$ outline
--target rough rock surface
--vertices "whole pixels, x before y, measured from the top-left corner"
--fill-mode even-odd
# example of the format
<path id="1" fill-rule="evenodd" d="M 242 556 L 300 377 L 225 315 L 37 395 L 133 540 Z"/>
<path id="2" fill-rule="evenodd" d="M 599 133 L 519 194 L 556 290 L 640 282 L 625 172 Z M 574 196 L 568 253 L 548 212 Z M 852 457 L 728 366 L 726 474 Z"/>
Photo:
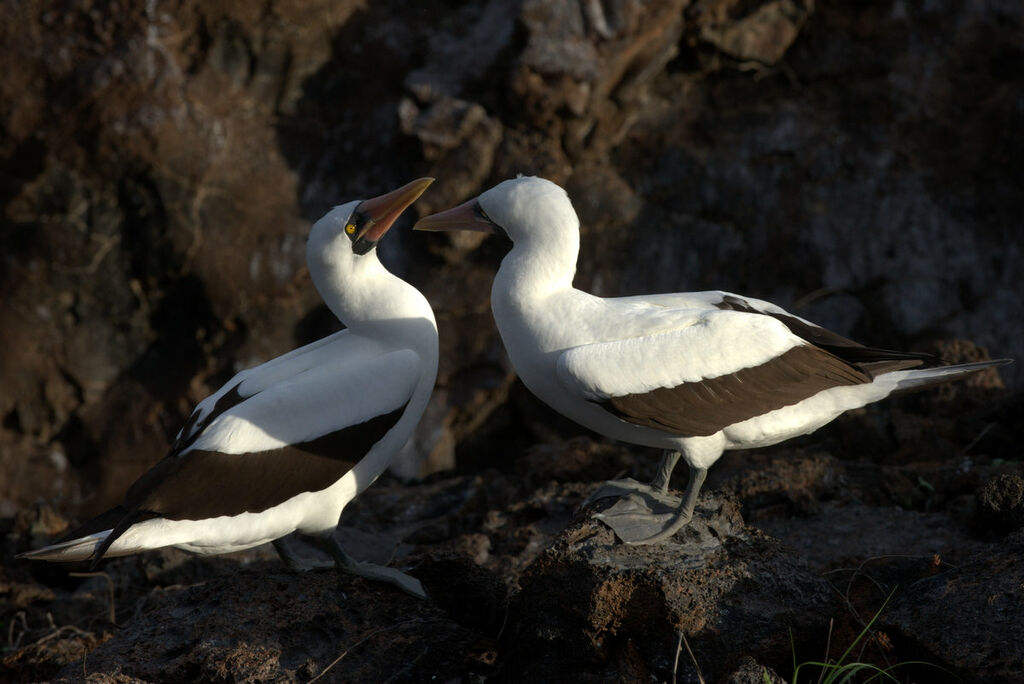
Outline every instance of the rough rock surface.
<path id="1" fill-rule="evenodd" d="M 993 545 L 946 572 L 915 582 L 900 595 L 886 619 L 900 637 L 908 641 L 907 650 L 919 649 L 923 659 L 946 668 L 966 680 L 1007 684 L 1021 681 L 1024 676 L 1024 596 L 1024 574 L 1020 560 L 1024 551 L 1024 535 L 1019 533 L 998 544 Z"/>
<path id="2" fill-rule="evenodd" d="M 997 535 L 1015 530 L 1024 525 L 1024 479 L 1017 475 L 1003 474 L 990 479 L 983 484 L 978 493 L 978 508 L 977 523 L 985 533 Z"/>
<path id="3" fill-rule="evenodd" d="M 240 563 L 268 562 L 265 554 L 179 563 L 164 575 L 165 553 L 108 563 L 105 578 L 70 577 L 66 569 L 13 562 L 12 555 L 117 502 L 131 480 L 160 457 L 192 407 L 233 373 L 339 328 L 311 287 L 302 256 L 309 223 L 339 201 L 370 196 L 424 174 L 439 177 L 416 210 L 443 209 L 515 173 L 542 173 L 568 188 L 584 224 L 577 285 L 601 295 L 720 288 L 766 298 L 849 336 L 875 345 L 936 351 L 951 360 L 1014 356 L 1019 363 L 964 383 L 853 412 L 806 439 L 755 452 L 729 454 L 711 470 L 708 485 L 739 502 L 748 540 L 713 552 L 725 578 L 737 576 L 744 549 L 791 563 L 835 586 L 833 651 L 801 651 L 805 659 L 835 658 L 881 607 L 893 586 L 901 587 L 856 656 L 882 666 L 916 658 L 935 661 L 969 682 L 1009 676 L 1012 648 L 995 640 L 996 629 L 1019 636 L 1021 619 L 1002 592 L 1013 571 L 999 564 L 1019 532 L 1024 328 L 1020 178 L 1024 175 L 1024 5 L 1014 2 L 758 0 L 491 1 L 470 4 L 337 1 L 61 3 L 30 0 L 0 4 L 0 338 L 0 579 L 3 679 L 39 680 L 87 672 L 97 681 L 128 681 L 168 634 L 134 611 L 159 605 L 163 617 L 193 605 L 192 624 L 234 635 L 229 615 L 242 615 L 245 594 L 301 596 L 307 580 L 264 565 L 232 583 Z M 308 677 L 369 632 L 331 593 L 343 586 L 354 608 L 380 611 L 381 618 L 439 620 L 401 626 L 402 664 L 355 649 L 330 671 L 370 677 L 494 679 L 535 665 L 510 662 L 511 634 L 532 635 L 520 593 L 561 568 L 576 509 L 599 481 L 617 476 L 650 477 L 656 459 L 643 451 L 595 441 L 539 403 L 514 379 L 491 321 L 487 293 L 504 245 L 492 238 L 411 234 L 405 219 L 380 247 L 384 262 L 423 290 L 435 307 L 443 346 L 438 388 L 400 474 L 433 476 L 419 485 L 384 478 L 346 511 L 341 534 L 360 554 L 410 564 L 436 596 L 438 609 L 411 604 L 398 594 L 318 573 L 313 583 L 333 625 L 315 635 L 298 601 L 269 607 L 309 642 L 309 655 L 294 657 L 288 631 L 268 624 L 248 654 L 237 637 L 172 656 L 200 678 Z M 791 676 L 785 634 L 764 634 L 756 653 L 674 616 L 666 600 L 657 615 L 685 629 L 699 664 L 722 678 L 756 676 L 759 665 Z M 584 651 L 595 679 L 621 672 L 693 677 L 687 654 L 667 631 L 640 647 L 628 639 L 632 625 Z M 938 635 L 927 619 L 943 602 L 929 582 L 946 583 L 960 608 L 956 632 Z M 231 612 L 196 601 L 213 587 L 237 598 Z M 131 669 L 93 668 L 102 653 L 123 653 Z M 209 658 L 233 650 L 244 667 L 220 669 Z"/>
<path id="4" fill-rule="evenodd" d="M 617 543 L 611 530 L 588 516 L 582 522 L 569 526 L 520 578 L 521 591 L 515 596 L 510 613 L 505 675 L 509 681 L 568 680 L 578 676 L 587 681 L 671 681 L 680 633 L 686 634 L 703 676 L 715 682 L 738 666 L 743 654 L 777 667 L 788 663 L 788 629 L 801 648 L 824 649 L 821 637 L 827 630 L 827 616 L 835 611 L 835 596 L 826 580 L 808 570 L 804 561 L 780 549 L 778 542 L 744 526 L 734 502 L 720 497 L 703 497 L 695 521 L 670 543 L 649 547 L 635 547 Z M 684 672 L 694 667 L 684 660 Z"/>
<path id="5" fill-rule="evenodd" d="M 385 675 L 396 681 L 424 681 L 439 675 L 449 679 L 463 676 L 475 650 L 480 650 L 480 637 L 454 623 L 430 603 L 393 595 L 381 601 L 380 593 L 390 591 L 327 571 L 308 572 L 299 579 L 266 562 L 240 571 L 232 571 L 190 587 L 170 587 L 150 596 L 116 637 L 89 653 L 86 663 L 71 665 L 57 674 L 55 680 L 76 680 L 79 671 L 125 675 L 145 681 L 306 681 L 323 674 L 335 681 L 379 681 Z"/>

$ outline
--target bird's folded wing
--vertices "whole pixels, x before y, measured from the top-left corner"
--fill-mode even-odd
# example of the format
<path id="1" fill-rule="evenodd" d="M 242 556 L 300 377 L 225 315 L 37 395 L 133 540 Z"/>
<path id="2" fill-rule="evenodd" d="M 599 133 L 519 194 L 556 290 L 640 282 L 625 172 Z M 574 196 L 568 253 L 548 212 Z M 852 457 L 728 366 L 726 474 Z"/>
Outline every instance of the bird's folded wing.
<path id="1" fill-rule="evenodd" d="M 584 345 L 563 351 L 557 362 L 558 379 L 569 391 L 601 405 L 625 421 L 687 436 L 710 435 L 729 425 L 797 402 L 831 387 L 870 382 L 870 376 L 836 356 L 803 341 L 778 320 L 770 316 L 725 310 L 680 312 L 680 328 L 647 336 Z"/>
<path id="2" fill-rule="evenodd" d="M 302 493 L 322 490 L 340 479 L 398 422 L 420 377 L 420 359 L 413 351 L 401 350 L 371 358 L 339 358 L 267 388 L 233 406 L 210 422 L 187 448 L 160 461 L 130 488 L 125 501 L 126 510 L 156 513 L 170 519 L 198 519 L 265 510 Z"/>
<path id="3" fill-rule="evenodd" d="M 257 366 L 240 371 L 220 388 L 197 404 L 188 420 L 178 434 L 172 451 L 179 451 L 193 441 L 212 419 L 234 405 L 266 389 L 323 363 L 328 363 L 342 353 L 348 358 L 360 354 L 373 354 L 375 343 L 371 340 L 352 334 L 347 330 L 343 330 L 276 357 Z"/>
<path id="4" fill-rule="evenodd" d="M 189 449 L 213 450 L 234 454 L 251 453 L 309 441 L 395 410 L 407 403 L 420 377 L 421 363 L 418 355 L 410 350 L 401 350 L 375 356 L 357 355 L 337 357 L 269 386 L 237 403 L 213 419 L 191 444 Z"/>

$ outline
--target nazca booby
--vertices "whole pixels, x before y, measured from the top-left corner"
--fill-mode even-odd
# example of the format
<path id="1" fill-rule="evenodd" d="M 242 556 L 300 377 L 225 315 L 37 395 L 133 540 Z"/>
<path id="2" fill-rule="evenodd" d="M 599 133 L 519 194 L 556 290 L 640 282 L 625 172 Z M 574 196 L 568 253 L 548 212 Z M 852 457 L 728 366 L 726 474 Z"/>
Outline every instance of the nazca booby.
<path id="1" fill-rule="evenodd" d="M 335 207 L 313 225 L 306 245 L 307 262 L 314 285 L 329 308 L 348 328 L 241 372 L 197 405 L 165 457 L 129 488 L 123 504 L 82 525 L 59 542 L 18 557 L 53 561 L 98 560 L 168 546 L 204 555 L 237 551 L 272 541 L 286 564 L 298 570 L 305 565 L 280 538 L 295 531 L 320 539 L 340 568 L 367 577 L 390 582 L 411 594 L 426 597 L 419 581 L 397 570 L 356 561 L 346 554 L 333 535 L 343 508 L 390 466 L 421 418 L 433 388 L 438 364 L 438 333 L 431 307 L 419 291 L 388 271 L 380 262 L 374 248 L 397 218 L 434 180 L 425 177 L 379 197 Z"/>
<path id="2" fill-rule="evenodd" d="M 458 207 L 418 220 L 415 230 L 473 230 L 503 234 L 514 243 L 493 278 L 491 308 L 510 361 L 527 388 L 561 414 L 609 438 L 667 450 L 657 476 L 649 488 L 631 480 L 612 484 L 608 494 L 633 492 L 599 515 L 626 542 L 639 544 L 664 541 L 689 522 L 707 470 L 726 450 L 766 446 L 814 431 L 844 412 L 881 399 L 896 391 L 927 387 L 1010 361 L 1002 360 L 934 367 L 935 356 L 868 348 L 820 327 L 766 301 L 719 291 L 600 298 L 572 287 L 579 247 L 579 220 L 565 191 L 554 183 L 537 177 L 521 177 L 503 182 Z M 669 476 L 681 456 L 691 473 L 681 500 L 666 496 Z M 657 516 L 641 501 L 645 498 L 672 505 Z"/>

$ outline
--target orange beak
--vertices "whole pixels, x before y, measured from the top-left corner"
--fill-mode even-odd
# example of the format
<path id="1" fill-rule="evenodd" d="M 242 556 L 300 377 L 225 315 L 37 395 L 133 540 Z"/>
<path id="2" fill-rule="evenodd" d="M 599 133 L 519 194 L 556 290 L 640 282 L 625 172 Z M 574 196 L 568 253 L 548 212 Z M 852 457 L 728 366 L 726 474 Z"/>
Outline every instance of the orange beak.
<path id="1" fill-rule="evenodd" d="M 427 177 L 415 180 L 398 189 L 377 197 L 365 200 L 358 205 L 357 211 L 362 212 L 369 219 L 360 234 L 355 238 L 356 242 L 363 241 L 374 243 L 379 241 L 405 209 L 418 199 L 435 179 Z"/>
<path id="2" fill-rule="evenodd" d="M 483 212 L 476 197 L 466 202 L 453 208 L 422 218 L 414 226 L 413 230 L 432 231 L 447 231 L 466 230 L 490 233 L 498 233 L 497 227 Z"/>

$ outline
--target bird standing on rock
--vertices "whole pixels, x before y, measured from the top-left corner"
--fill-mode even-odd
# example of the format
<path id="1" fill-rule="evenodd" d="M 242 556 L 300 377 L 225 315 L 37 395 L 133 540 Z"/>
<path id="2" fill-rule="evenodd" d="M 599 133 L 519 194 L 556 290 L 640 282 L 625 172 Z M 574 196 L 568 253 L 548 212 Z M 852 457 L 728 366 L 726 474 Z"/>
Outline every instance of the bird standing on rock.
<path id="1" fill-rule="evenodd" d="M 425 177 L 380 197 L 338 205 L 313 225 L 307 244 L 307 262 L 314 285 L 330 309 L 348 328 L 242 372 L 197 405 L 165 458 L 140 477 L 128 491 L 123 504 L 86 523 L 59 542 L 18 557 L 54 561 L 95 560 L 169 546 L 204 555 L 237 551 L 272 541 L 286 563 L 297 570 L 310 566 L 291 552 L 281 538 L 296 531 L 322 540 L 338 566 L 357 575 L 392 583 L 412 595 L 426 597 L 419 581 L 397 570 L 352 560 L 333 536 L 342 510 L 392 463 L 423 415 L 435 382 L 438 363 L 438 333 L 431 307 L 419 291 L 384 268 L 374 248 L 398 217 L 434 180 Z"/>
<path id="2" fill-rule="evenodd" d="M 814 431 L 843 413 L 900 391 L 928 387 L 1011 361 L 1001 360 L 943 366 L 931 355 L 883 350 L 863 346 L 761 300 L 718 291 L 601 298 L 572 287 L 579 248 L 579 220 L 565 191 L 555 183 L 537 177 L 521 177 L 503 182 L 460 206 L 419 220 L 415 230 L 472 230 L 502 234 L 514 243 L 497 271 L 490 296 L 493 315 L 512 364 L 525 385 L 552 408 L 589 429 L 625 442 L 667 450 L 655 481 L 648 487 L 632 480 L 610 483 L 597 496 L 627 495 L 598 516 L 629 544 L 655 543 L 669 538 L 689 522 L 708 468 L 727 450 L 767 446 Z M 682 500 L 666 495 L 670 475 L 681 456 L 691 472 Z"/>

